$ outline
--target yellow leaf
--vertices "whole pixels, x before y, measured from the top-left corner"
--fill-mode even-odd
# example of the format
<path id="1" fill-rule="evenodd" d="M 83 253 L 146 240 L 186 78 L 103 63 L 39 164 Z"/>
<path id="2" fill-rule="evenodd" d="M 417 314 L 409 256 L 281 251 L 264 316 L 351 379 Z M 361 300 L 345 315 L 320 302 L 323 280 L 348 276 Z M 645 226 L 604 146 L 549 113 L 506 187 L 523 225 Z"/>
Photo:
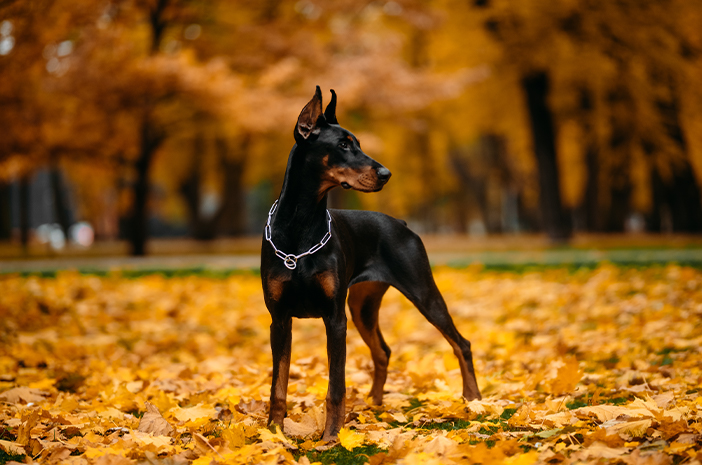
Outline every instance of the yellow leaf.
<path id="1" fill-rule="evenodd" d="M 50 393 L 41 390 L 23 386 L 21 387 L 13 388 L 3 392 L 0 395 L 0 400 L 13 404 L 22 401 L 26 403 L 38 403 L 44 401 L 45 397 L 50 395 Z"/>
<path id="2" fill-rule="evenodd" d="M 178 420 L 185 423 L 185 426 L 193 427 L 197 427 L 209 422 L 210 419 L 216 416 L 216 410 L 212 407 L 204 407 L 197 405 L 198 406 L 187 408 L 176 408 L 169 413 Z"/>
<path id="3" fill-rule="evenodd" d="M 310 414 L 305 414 L 298 423 L 289 418 L 284 418 L 284 427 L 286 434 L 292 437 L 299 437 L 303 438 L 311 435 L 317 432 L 317 424 L 315 419 Z"/>
<path id="4" fill-rule="evenodd" d="M 289 444 L 290 442 L 284 435 L 280 429 L 276 425 L 272 425 L 275 430 L 275 433 L 271 432 L 268 428 L 263 428 L 259 429 L 259 436 L 262 441 L 269 441 L 274 442 L 285 443 Z"/>
<path id="5" fill-rule="evenodd" d="M 314 385 L 308 387 L 306 390 L 308 393 L 316 395 L 320 400 L 325 398 L 328 386 L 328 382 L 323 379 L 318 379 Z"/>
<path id="6" fill-rule="evenodd" d="M 124 413 L 121 411 L 113 407 L 108 407 L 100 412 L 99 415 L 100 417 L 115 420 L 120 420 L 124 419 Z"/>
<path id="7" fill-rule="evenodd" d="M 191 465 L 210 465 L 211 462 L 212 464 L 213 458 L 207 456 L 203 456 L 196 459 L 191 462 L 190 461 Z"/>
<path id="8" fill-rule="evenodd" d="M 145 447 L 157 453 L 160 453 L 169 451 L 173 448 L 171 444 L 173 440 L 171 437 L 163 435 L 154 435 L 147 433 L 137 431 L 133 431 L 129 434 L 124 436 L 123 440 L 132 440 L 140 446 Z"/>
<path id="9" fill-rule="evenodd" d="M 114 455 L 125 456 L 127 450 L 118 448 L 111 446 L 109 447 L 88 447 L 83 455 L 87 458 L 94 458 L 101 457 L 105 455 Z"/>
<path id="10" fill-rule="evenodd" d="M 339 432 L 339 440 L 342 446 L 346 449 L 350 451 L 357 447 L 361 446 L 363 443 L 365 438 L 363 434 L 346 428 L 342 428 Z"/>
<path id="11" fill-rule="evenodd" d="M 540 454 L 536 451 L 533 450 L 525 453 L 516 454 L 510 457 L 504 458 L 503 464 L 508 465 L 531 465 L 537 462 Z"/>
<path id="12" fill-rule="evenodd" d="M 671 443 L 665 450 L 668 452 L 675 454 L 679 454 L 684 451 L 696 445 L 693 443 L 681 443 L 676 441 L 676 442 Z"/>
<path id="13" fill-rule="evenodd" d="M 423 445 L 419 448 L 420 451 L 443 457 L 448 455 L 452 453 L 457 447 L 457 443 L 454 441 L 441 435 L 440 434 Z"/>
<path id="14" fill-rule="evenodd" d="M 496 403 L 495 403 L 494 399 L 488 400 L 487 398 L 482 400 L 475 400 L 467 402 L 466 406 L 469 410 L 477 415 L 484 415 L 488 414 L 491 416 L 500 416 L 504 412 L 504 408 Z"/>
<path id="15" fill-rule="evenodd" d="M 575 387 L 582 377 L 582 373 L 579 369 L 578 361 L 573 357 L 569 357 L 564 360 L 562 366 L 558 368 L 557 375 L 555 379 L 550 384 L 550 392 L 553 394 L 564 394 L 572 392 Z"/>
<path id="16" fill-rule="evenodd" d="M 642 420 L 625 422 L 606 429 L 608 434 L 616 433 L 621 434 L 627 434 L 634 437 L 640 437 L 644 436 L 647 430 L 652 424 L 652 419 L 644 419 Z"/>
<path id="17" fill-rule="evenodd" d="M 23 446 L 14 442 L 4 440 L 0 440 L 0 449 L 6 453 L 12 455 L 25 455 L 25 450 Z"/>
<path id="18" fill-rule="evenodd" d="M 46 378 L 43 379 L 29 384 L 29 388 L 33 389 L 44 390 L 48 389 L 54 386 L 56 382 L 56 379 Z"/>
<path id="19" fill-rule="evenodd" d="M 225 440 L 230 448 L 238 448 L 244 445 L 246 437 L 244 432 L 242 428 L 235 426 L 222 430 L 222 436 Z"/>

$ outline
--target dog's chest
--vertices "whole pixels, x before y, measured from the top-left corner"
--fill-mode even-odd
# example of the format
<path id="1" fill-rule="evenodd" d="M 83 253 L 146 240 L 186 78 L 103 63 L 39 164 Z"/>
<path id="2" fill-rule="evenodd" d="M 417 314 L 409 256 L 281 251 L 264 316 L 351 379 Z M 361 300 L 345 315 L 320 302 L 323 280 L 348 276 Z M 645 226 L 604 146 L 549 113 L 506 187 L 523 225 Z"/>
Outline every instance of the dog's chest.
<path id="1" fill-rule="evenodd" d="M 303 277 L 292 273 L 280 274 L 271 273 L 264 283 L 264 291 L 268 300 L 272 303 L 274 308 L 284 309 L 293 316 L 299 318 L 322 317 L 331 302 L 335 301 L 339 287 L 339 281 L 337 275 L 332 271 L 322 271 Z"/>

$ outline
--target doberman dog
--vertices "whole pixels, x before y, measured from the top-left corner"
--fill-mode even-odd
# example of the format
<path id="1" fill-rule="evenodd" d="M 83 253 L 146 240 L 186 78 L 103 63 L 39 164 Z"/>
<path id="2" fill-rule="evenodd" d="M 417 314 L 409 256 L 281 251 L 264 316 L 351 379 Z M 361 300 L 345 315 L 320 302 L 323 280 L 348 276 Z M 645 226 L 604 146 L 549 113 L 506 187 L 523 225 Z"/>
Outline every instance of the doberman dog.
<path id="1" fill-rule="evenodd" d="M 382 298 L 390 285 L 406 296 L 449 342 L 458 358 L 463 381 L 463 396 L 469 400 L 481 398 L 475 375 L 470 344 L 457 330 L 434 280 L 427 255 L 421 239 L 401 221 L 377 212 L 340 210 L 327 210 L 327 193 L 336 186 L 363 192 L 378 192 L 391 177 L 390 171 L 364 153 L 356 137 L 338 124 L 336 116 L 336 93 L 332 90 L 332 100 L 323 113 L 321 92 L 318 85 L 315 94 L 301 112 L 294 130 L 295 144 L 290 153 L 280 197 L 270 210 L 262 244 L 261 275 L 265 302 L 272 318 L 270 334 L 273 363 L 269 421 L 283 429 L 291 355 L 292 318 L 322 318 L 326 329 L 329 370 L 329 382 L 326 400 L 326 418 L 323 440 L 335 439 L 345 420 L 345 372 L 347 319 L 345 309 L 347 293 L 351 316 L 365 343 L 369 346 L 374 364 L 374 376 L 370 395 L 374 404 L 381 405 L 390 352 L 378 326 L 378 312 Z"/>

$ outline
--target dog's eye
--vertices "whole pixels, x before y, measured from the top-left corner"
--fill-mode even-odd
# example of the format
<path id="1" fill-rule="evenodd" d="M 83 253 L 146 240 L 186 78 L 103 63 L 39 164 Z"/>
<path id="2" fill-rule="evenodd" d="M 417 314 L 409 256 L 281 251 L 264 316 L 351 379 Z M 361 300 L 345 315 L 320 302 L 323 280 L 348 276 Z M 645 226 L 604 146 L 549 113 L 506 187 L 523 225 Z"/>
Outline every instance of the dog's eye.
<path id="1" fill-rule="evenodd" d="M 343 141 L 339 142 L 338 146 L 343 149 L 348 149 L 349 147 L 349 145 L 347 141 Z"/>

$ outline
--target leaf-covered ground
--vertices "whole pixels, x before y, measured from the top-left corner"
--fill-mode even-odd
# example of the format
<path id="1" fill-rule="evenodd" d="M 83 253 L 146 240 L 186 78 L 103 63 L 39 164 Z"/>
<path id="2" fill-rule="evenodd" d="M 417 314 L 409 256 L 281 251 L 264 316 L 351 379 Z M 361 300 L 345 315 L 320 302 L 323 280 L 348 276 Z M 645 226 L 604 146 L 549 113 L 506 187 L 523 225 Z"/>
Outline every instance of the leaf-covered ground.
<path id="1" fill-rule="evenodd" d="M 672 266 L 629 269 L 603 265 L 593 270 L 547 270 L 525 273 L 440 269 L 434 274 L 461 332 L 472 341 L 483 401 L 465 402 L 460 397 L 460 371 L 449 345 L 398 292 L 388 292 L 381 310 L 381 327 L 393 351 L 383 407 L 372 407 L 365 397 L 370 388 L 372 366 L 367 348 L 349 321 L 347 375 L 347 420 L 337 445 L 320 443 L 327 372 L 323 325 L 319 320 L 295 320 L 286 434 L 265 428 L 271 367 L 268 333 L 270 320 L 262 300 L 259 278 L 254 275 L 162 277 L 158 275 L 130 278 L 116 274 L 100 277 L 65 272 L 54 278 L 0 276 L 0 461 L 96 464 L 159 463 L 389 463 L 550 463 L 605 462 L 635 464 L 699 463 L 702 458 L 702 362 L 702 273 L 696 269 Z"/>

